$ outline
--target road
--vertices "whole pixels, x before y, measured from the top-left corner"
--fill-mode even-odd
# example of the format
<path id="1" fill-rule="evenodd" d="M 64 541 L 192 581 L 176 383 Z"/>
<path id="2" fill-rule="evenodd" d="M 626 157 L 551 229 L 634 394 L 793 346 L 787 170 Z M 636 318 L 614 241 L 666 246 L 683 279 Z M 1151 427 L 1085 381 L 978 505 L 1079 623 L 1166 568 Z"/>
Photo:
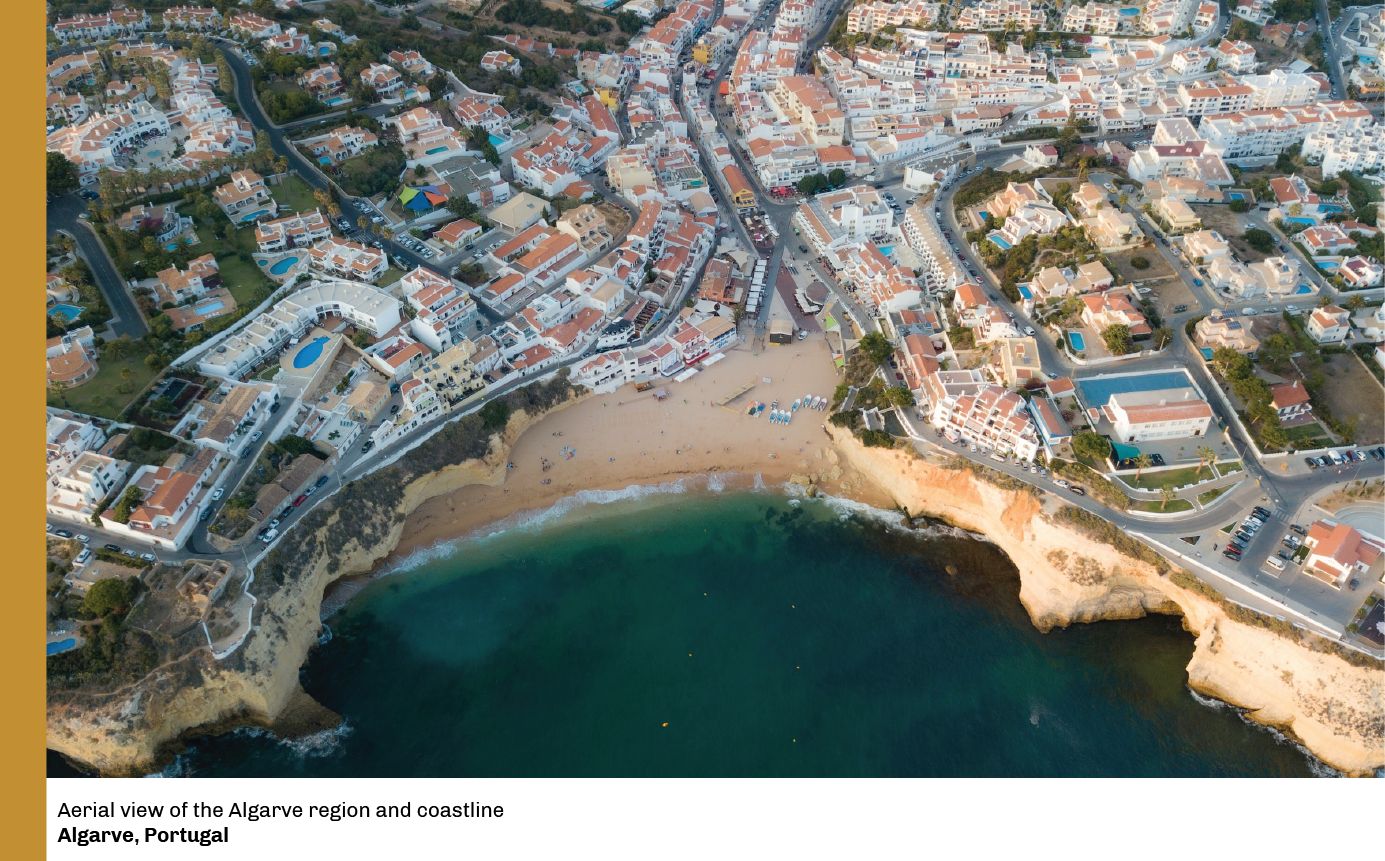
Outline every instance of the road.
<path id="1" fill-rule="evenodd" d="M 96 285 L 102 294 L 113 315 L 109 325 L 116 335 L 139 339 L 148 333 L 148 326 L 137 306 L 133 297 L 102 243 L 84 217 L 87 211 L 85 200 L 74 192 L 49 201 L 47 208 L 47 234 L 50 238 L 60 231 L 74 238 L 78 251 L 90 269 Z"/>

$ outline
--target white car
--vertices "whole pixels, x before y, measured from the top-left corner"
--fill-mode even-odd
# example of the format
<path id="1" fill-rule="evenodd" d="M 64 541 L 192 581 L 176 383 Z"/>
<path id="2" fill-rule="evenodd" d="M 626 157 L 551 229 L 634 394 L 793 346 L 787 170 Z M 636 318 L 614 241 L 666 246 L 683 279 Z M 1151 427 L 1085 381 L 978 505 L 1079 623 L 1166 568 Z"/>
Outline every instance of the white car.
<path id="1" fill-rule="evenodd" d="M 213 491 L 211 497 L 213 501 L 218 501 L 223 497 L 224 493 L 224 487 L 216 487 Z"/>
<path id="2" fill-rule="evenodd" d="M 1034 327 L 1026 326 L 1023 331 L 1026 336 L 1034 336 L 1036 333 Z"/>

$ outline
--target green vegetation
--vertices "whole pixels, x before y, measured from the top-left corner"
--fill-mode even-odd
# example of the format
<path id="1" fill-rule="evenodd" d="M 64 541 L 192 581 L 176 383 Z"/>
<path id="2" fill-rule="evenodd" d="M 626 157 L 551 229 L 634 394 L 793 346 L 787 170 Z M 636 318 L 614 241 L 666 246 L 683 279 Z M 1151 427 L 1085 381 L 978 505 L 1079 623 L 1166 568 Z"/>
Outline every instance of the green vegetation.
<path id="1" fill-rule="evenodd" d="M 1130 263 L 1131 267 L 1137 270 L 1146 270 L 1150 268 L 1151 264 L 1148 258 L 1137 255 L 1130 258 Z"/>
<path id="2" fill-rule="evenodd" d="M 894 438 L 889 434 L 882 430 L 868 429 L 862 429 L 857 432 L 857 436 L 865 446 L 872 447 L 893 448 L 895 444 Z"/>
<path id="3" fill-rule="evenodd" d="M 877 365 L 886 361 L 893 352 L 893 348 L 889 341 L 880 332 L 869 332 L 858 343 L 858 348 Z"/>
<path id="4" fill-rule="evenodd" d="M 1001 143 L 1007 143 L 1034 140 L 1044 140 L 1058 137 L 1061 131 L 1060 127 L 1052 126 L 1036 126 L 1002 136 Z"/>
<path id="5" fill-rule="evenodd" d="M 68 159 L 60 153 L 49 151 L 46 157 L 46 191 L 49 198 L 61 195 L 76 189 L 78 185 L 78 177 L 76 169 Z"/>
<path id="6" fill-rule="evenodd" d="M 1134 488 L 1149 490 L 1183 487 L 1211 477 L 1202 465 L 1148 472 L 1142 472 L 1138 478 L 1121 476 L 1122 481 Z"/>
<path id="7" fill-rule="evenodd" d="M 1209 504 L 1226 492 L 1230 488 L 1222 487 L 1206 491 L 1198 495 L 1198 503 L 1204 506 Z"/>
<path id="8" fill-rule="evenodd" d="M 957 350 L 970 350 L 975 348 L 975 334 L 972 328 L 961 326 L 953 326 L 948 331 L 948 335 L 954 349 Z"/>
<path id="9" fill-rule="evenodd" d="M 395 143 L 382 143 L 360 155 L 347 160 L 333 169 L 335 177 L 346 192 L 353 196 L 371 197 L 393 190 L 398 184 L 400 174 L 404 171 L 406 159 L 403 149 Z"/>
<path id="10" fill-rule="evenodd" d="M 116 615 L 123 617 L 128 611 L 138 591 L 138 579 L 109 578 L 98 581 L 91 585 L 82 602 L 82 611 L 91 617 L 100 618 Z"/>
<path id="11" fill-rule="evenodd" d="M 1255 435 L 1263 448 L 1277 451 L 1286 447 L 1288 439 L 1272 404 L 1268 383 L 1254 374 L 1254 368 L 1250 359 L 1230 348 L 1222 347 L 1214 351 L 1212 364 L 1226 381 L 1230 389 L 1245 404 L 1247 423 L 1251 431 Z"/>
<path id="12" fill-rule="evenodd" d="M 1114 324 L 1102 330 L 1102 339 L 1108 351 L 1113 355 L 1124 355 L 1134 351 L 1135 349 L 1129 327 L 1123 324 Z"/>
<path id="13" fill-rule="evenodd" d="M 589 14 L 580 7 L 573 5 L 569 13 L 546 5 L 539 0 L 507 0 L 496 11 L 495 16 L 500 22 L 534 26 L 540 26 L 572 33 L 584 33 L 595 36 L 608 32 L 612 27 L 611 20 L 605 17 Z"/>
<path id="14" fill-rule="evenodd" d="M 1174 513 L 1192 510 L 1192 504 L 1185 499 L 1175 498 L 1174 499 L 1148 500 L 1132 501 L 1128 508 L 1132 511 L 1162 513 Z"/>
<path id="15" fill-rule="evenodd" d="M 1170 569 L 1165 559 L 1147 545 L 1129 535 L 1119 527 L 1099 515 L 1071 505 L 1064 505 L 1052 516 L 1056 522 L 1068 525 L 1090 538 L 1110 545 L 1126 555 L 1148 563 L 1156 568 L 1161 575 Z"/>
<path id="16" fill-rule="evenodd" d="M 138 395 L 157 375 L 159 368 L 151 367 L 147 360 L 150 356 L 134 354 L 114 356 L 110 347 L 119 341 L 107 342 L 102 350 L 97 374 L 81 385 L 69 388 L 50 388 L 47 400 L 51 406 L 66 408 L 105 418 L 118 419 Z M 130 345 L 129 339 L 118 339 Z"/>
<path id="17" fill-rule="evenodd" d="M 1275 242 L 1273 237 L 1269 232 L 1259 228 L 1248 228 L 1243 235 L 1243 238 L 1252 248 L 1263 253 L 1269 253 L 1273 251 L 1275 246 Z"/>
<path id="18" fill-rule="evenodd" d="M 135 508 L 143 502 L 144 495 L 141 489 L 132 485 L 127 488 L 113 507 L 111 516 L 116 522 L 127 524 Z"/>
<path id="19" fill-rule="evenodd" d="M 1090 431 L 1080 431 L 1073 436 L 1072 446 L 1075 454 L 1088 466 L 1099 466 L 1105 464 L 1111 455 L 1112 449 L 1111 443 L 1106 437 Z"/>
<path id="20" fill-rule="evenodd" d="M 305 181 L 295 174 L 284 179 L 272 188 L 272 195 L 284 209 L 295 212 L 307 211 L 316 208 L 324 208 L 323 203 Z"/>
<path id="21" fill-rule="evenodd" d="M 1245 213 L 1249 211 L 1250 207 L 1249 201 L 1243 198 L 1239 198 L 1231 201 L 1229 205 L 1230 211 L 1237 213 Z"/>

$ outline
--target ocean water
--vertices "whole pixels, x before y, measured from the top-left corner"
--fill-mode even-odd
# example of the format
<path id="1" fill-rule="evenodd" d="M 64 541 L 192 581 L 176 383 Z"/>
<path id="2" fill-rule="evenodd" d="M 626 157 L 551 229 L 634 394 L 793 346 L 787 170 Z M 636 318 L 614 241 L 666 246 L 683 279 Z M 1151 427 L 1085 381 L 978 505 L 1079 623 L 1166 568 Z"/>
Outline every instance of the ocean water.
<path id="1" fill-rule="evenodd" d="M 1103 623 L 1042 634 L 1033 629 L 1019 603 L 1016 570 L 994 546 L 944 528 L 911 532 L 891 524 L 899 518 L 844 505 L 763 493 L 682 494 L 666 492 L 568 510 L 562 516 L 428 554 L 371 584 L 329 620 L 331 632 L 303 669 L 304 688 L 346 720 L 339 730 L 292 742 L 245 730 L 194 743 L 167 773 L 215 776 L 1307 776 L 1311 761 L 1297 748 L 1246 722 L 1232 709 L 1199 703 L 1183 683 L 1193 642 L 1174 617 Z"/>

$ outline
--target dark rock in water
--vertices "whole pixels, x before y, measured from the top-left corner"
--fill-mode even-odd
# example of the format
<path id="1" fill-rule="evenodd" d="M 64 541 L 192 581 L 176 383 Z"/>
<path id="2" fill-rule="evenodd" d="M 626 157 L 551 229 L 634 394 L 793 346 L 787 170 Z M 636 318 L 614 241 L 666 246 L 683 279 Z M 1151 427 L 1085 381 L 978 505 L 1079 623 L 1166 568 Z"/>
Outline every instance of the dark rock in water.
<path id="1" fill-rule="evenodd" d="M 276 736 L 289 739 L 302 737 L 337 727 L 342 721 L 341 716 L 324 706 L 300 688 L 280 716 L 269 729 Z"/>
<path id="2" fill-rule="evenodd" d="M 958 571 L 956 567 L 949 563 L 944 565 L 944 569 L 949 576 L 955 577 L 958 575 Z"/>

